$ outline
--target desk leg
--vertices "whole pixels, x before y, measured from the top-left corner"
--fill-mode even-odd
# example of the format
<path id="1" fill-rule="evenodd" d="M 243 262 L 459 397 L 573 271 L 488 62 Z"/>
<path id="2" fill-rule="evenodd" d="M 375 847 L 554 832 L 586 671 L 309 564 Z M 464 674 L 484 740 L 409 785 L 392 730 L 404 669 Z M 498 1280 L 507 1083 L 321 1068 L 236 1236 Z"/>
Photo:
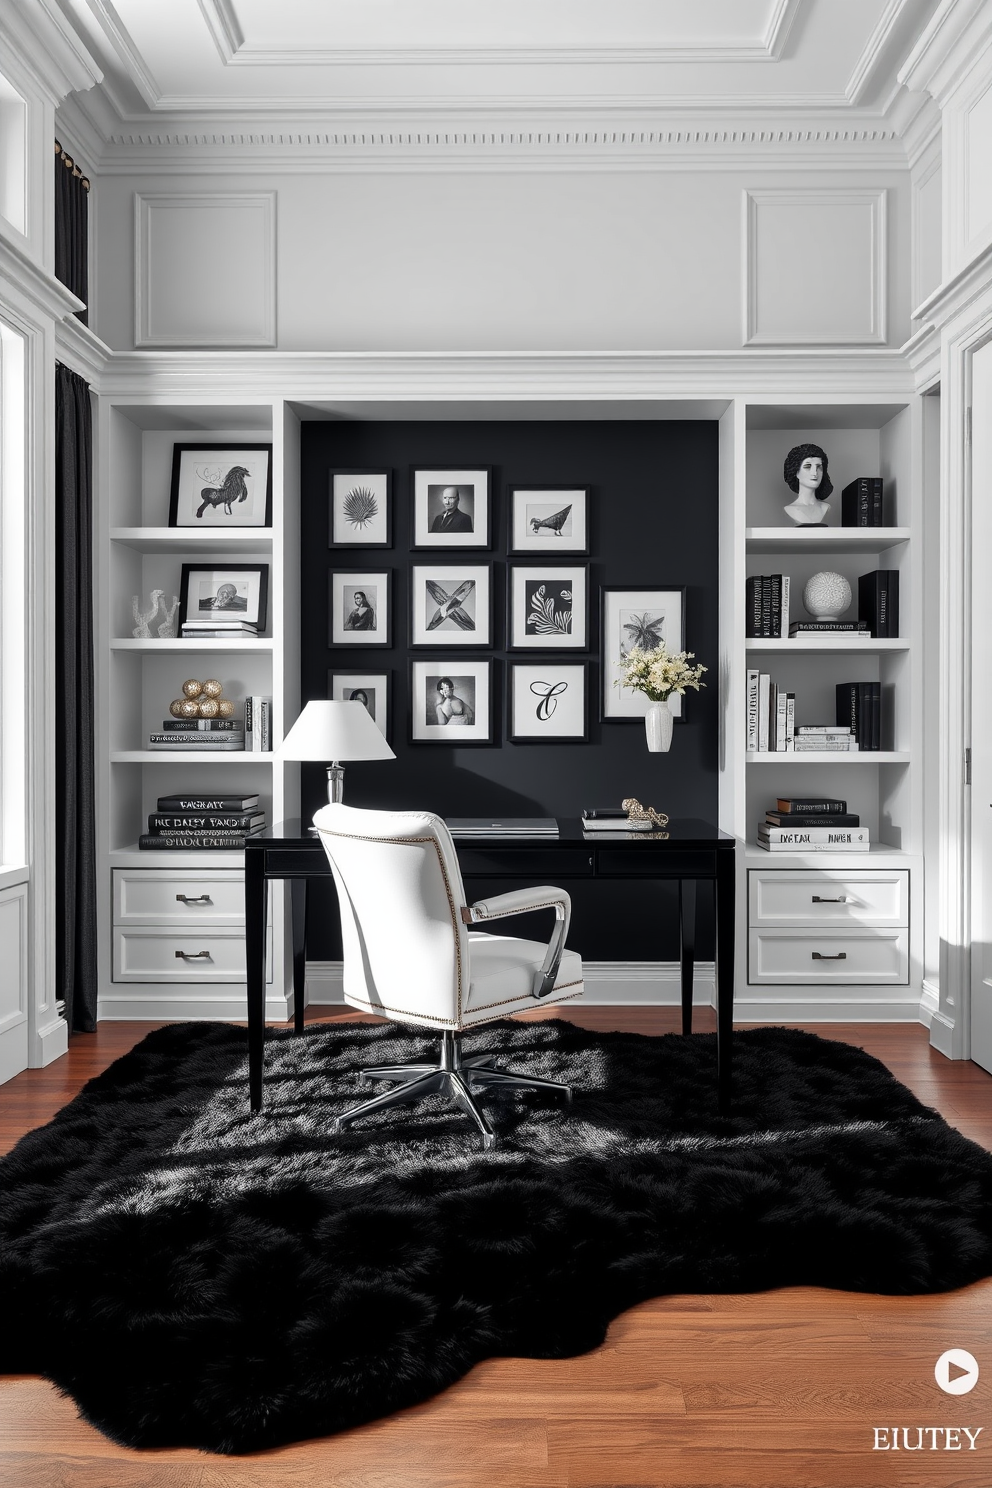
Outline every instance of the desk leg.
<path id="1" fill-rule="evenodd" d="M 687 1035 L 692 1033 L 692 1011 L 696 922 L 696 881 L 691 879 L 679 880 L 680 954 L 681 983 L 682 1034 Z"/>
<path id="2" fill-rule="evenodd" d="M 304 1028 L 305 994 L 307 882 L 305 878 L 291 879 L 293 966 L 294 1005 L 294 1032 L 299 1034 Z"/>
<path id="3" fill-rule="evenodd" d="M 247 991 L 249 1077 L 250 1108 L 253 1114 L 261 1110 L 264 1036 L 265 963 L 266 948 L 264 851 L 245 851 L 246 980 Z"/>
<path id="4" fill-rule="evenodd" d="M 736 875 L 735 853 L 728 851 L 718 851 L 715 886 L 716 912 L 717 1049 L 719 1110 L 729 1112 L 731 1088 L 736 913 L 735 901 Z"/>

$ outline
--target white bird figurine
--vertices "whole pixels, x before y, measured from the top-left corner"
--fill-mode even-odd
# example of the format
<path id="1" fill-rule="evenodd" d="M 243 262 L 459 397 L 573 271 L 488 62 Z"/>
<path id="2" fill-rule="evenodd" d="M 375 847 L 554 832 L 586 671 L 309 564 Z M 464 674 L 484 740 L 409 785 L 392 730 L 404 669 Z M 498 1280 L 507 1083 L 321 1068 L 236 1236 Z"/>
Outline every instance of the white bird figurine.
<path id="1" fill-rule="evenodd" d="M 157 615 L 164 591 L 160 589 L 152 590 L 150 601 L 150 609 L 146 612 L 142 613 L 139 608 L 139 595 L 132 596 L 132 609 L 135 626 L 132 632 L 133 638 L 151 638 L 150 623 Z"/>
<path id="2" fill-rule="evenodd" d="M 179 596 L 173 596 L 171 606 L 166 606 L 163 599 L 161 606 L 165 619 L 158 627 L 158 636 L 163 639 L 172 638 L 176 636 L 174 617 L 179 604 Z"/>

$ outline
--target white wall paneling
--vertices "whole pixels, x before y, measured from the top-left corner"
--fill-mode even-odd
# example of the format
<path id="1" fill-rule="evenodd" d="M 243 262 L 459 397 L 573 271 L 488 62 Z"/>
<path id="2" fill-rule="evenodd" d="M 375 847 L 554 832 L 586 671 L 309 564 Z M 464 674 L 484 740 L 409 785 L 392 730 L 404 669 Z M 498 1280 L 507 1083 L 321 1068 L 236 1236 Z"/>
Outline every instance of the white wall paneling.
<path id="1" fill-rule="evenodd" d="M 964 199 L 965 216 L 964 229 L 966 243 L 980 246 L 992 236 L 992 77 L 986 74 L 973 98 L 967 104 L 963 112 L 964 138 L 964 165 L 966 189 Z"/>
<path id="2" fill-rule="evenodd" d="M 940 285 L 942 276 L 942 176 L 940 142 L 937 138 L 914 167 L 911 176 L 911 227 L 912 249 L 911 276 L 911 304 L 914 310 Z"/>
<path id="3" fill-rule="evenodd" d="M 191 194 L 138 194 L 135 198 L 134 340 L 136 346 L 273 346 L 276 340 L 276 192 L 249 194 L 210 192 Z"/>
<path id="4" fill-rule="evenodd" d="M 886 341 L 888 267 L 886 253 L 886 191 L 882 189 L 849 189 L 824 186 L 811 189 L 745 189 L 743 242 L 744 345 L 871 345 Z"/>

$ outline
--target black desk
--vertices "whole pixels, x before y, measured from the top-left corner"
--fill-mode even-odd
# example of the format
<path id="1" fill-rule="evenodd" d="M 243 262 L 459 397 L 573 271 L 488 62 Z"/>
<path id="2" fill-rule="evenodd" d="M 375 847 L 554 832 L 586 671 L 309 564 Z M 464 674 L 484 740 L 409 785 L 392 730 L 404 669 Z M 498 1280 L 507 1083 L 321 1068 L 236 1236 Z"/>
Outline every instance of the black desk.
<path id="1" fill-rule="evenodd" d="M 697 880 L 713 882 L 716 904 L 717 1061 L 720 1110 L 728 1109 L 730 1097 L 735 927 L 735 838 L 704 822 L 690 819 L 670 821 L 667 835 L 629 833 L 583 833 L 577 820 L 560 818 L 558 838 L 460 838 L 455 842 L 464 878 L 505 878 L 536 884 L 558 884 L 573 880 L 604 879 L 678 880 L 679 886 L 681 957 L 682 1033 L 691 1033 Z M 291 880 L 296 1031 L 303 1029 L 305 961 L 306 881 L 311 877 L 330 877 L 330 868 L 321 842 L 298 820 L 278 824 L 245 842 L 245 893 L 250 1102 L 253 1112 L 261 1109 L 264 1029 L 266 882 L 271 879 Z"/>

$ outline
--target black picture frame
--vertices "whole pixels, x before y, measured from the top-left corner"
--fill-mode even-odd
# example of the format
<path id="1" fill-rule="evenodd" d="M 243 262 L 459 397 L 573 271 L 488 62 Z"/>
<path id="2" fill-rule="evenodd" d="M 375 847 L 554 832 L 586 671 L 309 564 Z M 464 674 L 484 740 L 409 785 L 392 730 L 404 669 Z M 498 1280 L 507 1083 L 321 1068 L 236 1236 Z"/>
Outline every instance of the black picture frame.
<path id="1" fill-rule="evenodd" d="M 513 651 L 586 652 L 590 647 L 589 563 L 564 564 L 508 562 L 506 594 L 506 650 Z M 571 584 L 571 629 L 557 633 L 554 624 L 554 595 L 549 591 L 544 603 L 550 608 L 541 634 L 526 635 L 526 626 L 529 613 L 526 596 L 526 585 L 540 579 L 551 587 Z M 581 618 L 581 634 L 575 627 L 576 615 Z M 575 576 L 581 576 L 578 585 Z"/>
<path id="2" fill-rule="evenodd" d="M 638 711 L 621 711 L 625 702 L 620 695 L 625 690 L 614 687 L 615 664 L 619 657 L 618 639 L 623 606 L 619 601 L 626 595 L 634 615 L 648 613 L 653 609 L 675 609 L 677 635 L 671 635 L 672 627 L 666 627 L 662 638 L 671 651 L 686 650 L 686 586 L 670 585 L 647 585 L 633 586 L 605 585 L 600 588 L 600 645 L 602 661 L 602 684 L 600 688 L 600 721 L 606 723 L 642 723 L 647 702 L 636 704 Z M 675 695 L 669 701 L 675 724 L 686 722 L 686 697 Z M 615 599 L 615 615 L 609 601 Z"/>
<path id="3" fill-rule="evenodd" d="M 371 669 L 345 669 L 333 667 L 328 669 L 327 694 L 329 699 L 352 700 L 344 695 L 359 690 L 373 693 L 373 708 L 369 708 L 370 713 L 386 740 L 390 743 L 393 724 L 393 673 L 391 668 L 377 672 Z M 378 697 L 374 690 L 382 688 L 382 708 L 378 706 Z M 365 703 L 368 709 L 368 699 L 364 698 Z"/>
<path id="4" fill-rule="evenodd" d="M 443 746 L 452 747 L 492 746 L 496 739 L 498 702 L 496 662 L 491 658 L 463 654 L 454 656 L 420 656 L 409 658 L 409 687 L 408 740 L 411 746 Z M 453 682 L 453 697 L 472 708 L 474 721 L 469 725 L 447 724 L 443 726 L 430 722 L 427 717 L 428 699 L 433 703 L 441 680 L 448 678 Z M 479 682 L 485 679 L 484 692 L 486 714 L 484 722 L 479 721 Z M 465 682 L 472 678 L 474 685 L 470 697 Z"/>
<path id="5" fill-rule="evenodd" d="M 226 620 L 240 620 L 255 625 L 259 634 L 266 628 L 269 564 L 184 563 L 181 568 L 180 601 L 177 628 L 180 633 L 184 623 L 195 620 L 207 624 L 211 618 Z M 199 601 L 193 615 L 189 610 L 191 589 L 197 575 L 211 575 L 211 586 L 218 590 L 221 585 L 234 585 L 236 590 L 243 585 L 247 588 L 246 603 L 242 608 L 237 592 L 231 608 L 223 604 L 208 608 L 201 608 Z M 251 582 L 254 577 L 258 588 L 253 596 Z"/>
<path id="6" fill-rule="evenodd" d="M 511 660 L 506 666 L 504 713 L 507 741 L 514 744 L 538 745 L 584 743 L 589 741 L 590 717 L 590 689 L 592 678 L 592 663 L 588 660 L 568 660 L 557 656 L 531 660 Z M 566 672 L 580 674 L 582 682 L 578 729 L 564 732 L 541 728 L 539 715 L 529 729 L 525 728 L 520 715 L 518 686 L 525 683 L 530 692 L 534 693 L 534 683 L 542 673 L 552 685 Z M 552 713 L 547 722 L 554 724 L 554 692 L 545 693 L 545 701 L 552 703 Z M 539 709 L 535 703 L 535 715 Z"/>
<path id="7" fill-rule="evenodd" d="M 507 555 L 515 557 L 533 555 L 588 556 L 591 548 L 590 529 L 591 487 L 574 484 L 532 485 L 514 484 L 506 488 L 506 513 Z M 561 515 L 563 501 L 569 508 L 568 526 L 581 524 L 581 534 L 557 535 L 553 525 L 542 532 L 531 531 L 535 520 L 553 523 L 554 515 Z M 538 513 L 528 523 L 526 507 L 538 507 Z"/>
<path id="8" fill-rule="evenodd" d="M 381 568 L 356 570 L 333 568 L 328 571 L 328 646 L 332 649 L 389 649 L 392 644 L 393 605 L 393 568 Z M 373 607 L 375 622 L 374 628 L 348 628 L 344 615 L 345 593 L 348 589 L 367 597 L 370 591 L 374 591 Z M 385 595 L 385 619 L 382 615 L 382 590 Z M 335 607 L 336 596 L 340 601 L 340 609 Z M 340 591 L 335 588 L 340 580 Z"/>
<path id="9" fill-rule="evenodd" d="M 494 641 L 494 604 L 495 562 L 484 560 L 480 562 L 411 562 L 409 573 L 409 649 L 443 649 L 453 646 L 468 649 L 492 648 Z M 438 614 L 446 607 L 445 594 L 449 601 L 454 601 L 461 586 L 453 582 L 460 574 L 466 582 L 471 578 L 475 584 L 475 598 L 472 615 L 476 622 L 475 631 L 464 631 L 446 620 L 434 631 L 429 631 L 426 608 L 436 602 Z M 433 583 L 435 590 L 422 613 L 423 587 Z M 448 607 L 452 619 L 460 610 L 460 606 Z M 447 584 L 436 576 L 451 575 Z M 484 625 L 479 625 L 480 618 L 484 619 Z"/>
<path id="10" fill-rule="evenodd" d="M 393 546 L 392 518 L 393 492 L 392 470 L 387 468 L 350 466 L 329 469 L 328 526 L 328 549 L 349 551 L 356 548 L 389 549 Z M 347 487 L 352 484 L 367 491 L 376 506 L 376 516 L 370 519 L 374 531 L 366 531 L 356 522 L 354 536 L 340 536 L 349 519 L 344 515 L 343 504 L 349 494 Z"/>
<path id="11" fill-rule="evenodd" d="M 241 443 L 226 442 L 208 443 L 174 443 L 168 523 L 169 527 L 220 530 L 270 527 L 272 519 L 272 443 Z M 217 494 L 208 498 L 208 490 Z"/>
<path id="12" fill-rule="evenodd" d="M 492 549 L 493 511 L 493 467 L 489 465 L 463 467 L 417 465 L 410 468 L 411 512 L 411 550 L 450 549 L 462 551 L 472 549 L 485 551 Z M 440 490 L 453 486 L 459 491 L 459 502 L 471 500 L 473 504 L 471 531 L 445 532 L 430 530 L 441 511 L 437 506 Z"/>

